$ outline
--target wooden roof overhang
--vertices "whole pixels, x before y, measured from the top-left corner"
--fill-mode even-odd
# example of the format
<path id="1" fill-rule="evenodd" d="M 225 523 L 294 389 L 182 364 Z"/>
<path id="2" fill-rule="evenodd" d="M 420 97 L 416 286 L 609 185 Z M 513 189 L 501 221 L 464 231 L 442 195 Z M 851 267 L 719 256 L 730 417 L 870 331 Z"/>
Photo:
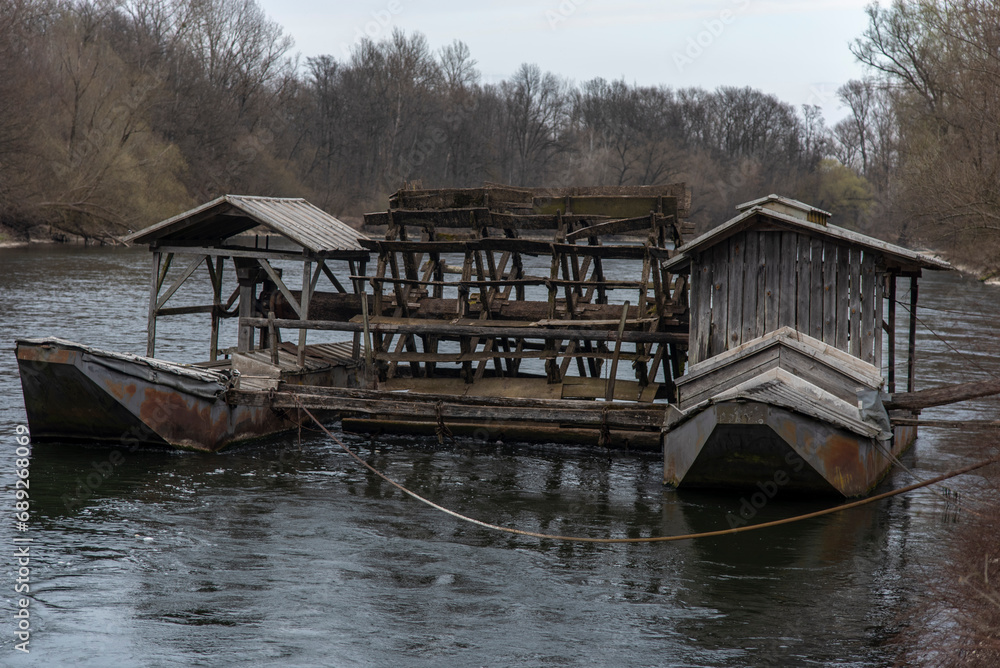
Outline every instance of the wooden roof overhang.
<path id="1" fill-rule="evenodd" d="M 844 245 L 875 253 L 882 258 L 886 271 L 901 275 L 919 275 L 922 269 L 939 270 L 949 270 L 953 267 L 947 262 L 928 255 L 830 224 L 819 224 L 758 206 L 754 206 L 719 226 L 679 247 L 675 256 L 661 264 L 662 268 L 677 273 L 688 272 L 693 259 L 706 250 L 735 235 L 748 230 L 765 231 L 792 231 L 819 238 L 828 239 Z"/>
<path id="2" fill-rule="evenodd" d="M 342 259 L 367 259 L 370 253 L 362 244 L 369 237 L 301 198 L 283 198 L 225 195 L 200 206 L 128 235 L 121 240 L 128 244 L 148 244 L 151 250 L 166 252 L 190 252 L 237 257 L 262 257 L 299 260 L 317 258 Z M 275 249 L 260 249 L 234 243 L 233 237 L 256 228 L 262 228 L 286 240 L 299 250 Z"/>

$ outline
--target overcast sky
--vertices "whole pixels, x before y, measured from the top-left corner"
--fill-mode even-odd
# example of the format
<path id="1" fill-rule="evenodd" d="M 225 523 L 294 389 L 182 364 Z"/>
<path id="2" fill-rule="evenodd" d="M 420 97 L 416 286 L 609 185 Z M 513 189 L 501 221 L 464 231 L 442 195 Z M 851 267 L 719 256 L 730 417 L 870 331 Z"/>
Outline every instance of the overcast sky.
<path id="1" fill-rule="evenodd" d="M 377 40 L 388 36 L 394 27 L 424 33 L 434 51 L 458 38 L 468 44 L 486 83 L 509 77 L 521 63 L 529 62 L 579 83 L 597 77 L 644 85 L 664 84 L 674 88 L 694 86 L 712 89 L 722 85 L 750 86 L 775 95 L 790 104 L 820 104 L 829 126 L 845 115 L 834 94 L 839 85 L 864 74 L 847 47 L 866 27 L 865 7 L 871 0 L 678 0 L 673 2 L 584 0 L 558 0 L 487 2 L 447 0 L 361 0 L 326 2 L 319 0 L 259 0 L 265 11 L 295 39 L 294 51 L 304 58 L 328 53 L 342 60 L 363 34 Z"/>

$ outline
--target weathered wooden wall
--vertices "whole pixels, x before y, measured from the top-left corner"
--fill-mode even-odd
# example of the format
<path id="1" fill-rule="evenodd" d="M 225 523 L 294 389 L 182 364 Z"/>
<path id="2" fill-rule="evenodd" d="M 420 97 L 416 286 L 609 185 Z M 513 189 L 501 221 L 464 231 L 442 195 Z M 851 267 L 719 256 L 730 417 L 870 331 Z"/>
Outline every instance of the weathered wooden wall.
<path id="1" fill-rule="evenodd" d="M 697 363 L 784 326 L 790 326 L 875 366 L 880 366 L 882 354 L 881 326 L 884 273 L 877 265 L 874 254 L 836 242 L 790 231 L 751 231 L 737 234 L 707 249 L 692 261 L 691 280 L 690 362 Z"/>

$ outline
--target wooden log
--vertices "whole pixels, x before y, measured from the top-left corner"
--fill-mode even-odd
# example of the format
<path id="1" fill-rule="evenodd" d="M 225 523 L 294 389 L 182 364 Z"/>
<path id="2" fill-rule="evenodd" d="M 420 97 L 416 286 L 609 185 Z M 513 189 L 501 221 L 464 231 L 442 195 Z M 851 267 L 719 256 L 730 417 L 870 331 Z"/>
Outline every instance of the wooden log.
<path id="1" fill-rule="evenodd" d="M 907 371 L 907 391 L 912 393 L 915 389 L 916 338 L 917 309 L 918 293 L 918 276 L 911 276 L 910 281 L 910 302 L 909 325 L 908 350 Z"/>
<path id="2" fill-rule="evenodd" d="M 912 392 L 890 394 L 889 400 L 883 402 L 887 410 L 916 410 L 953 403 L 976 398 L 1000 394 L 1000 380 L 989 380 L 963 383 Z"/>
<path id="3" fill-rule="evenodd" d="M 568 328 L 503 327 L 456 325 L 445 322 L 429 324 L 424 321 L 419 324 L 372 324 L 370 328 L 373 333 L 391 334 L 404 333 L 438 335 L 443 338 L 469 336 L 553 340 L 580 339 L 581 331 Z M 364 324 L 353 322 L 283 319 L 275 319 L 275 325 L 280 328 L 304 328 L 328 331 L 343 331 L 354 332 L 363 331 Z M 675 331 L 660 331 L 654 332 L 625 330 L 621 337 L 623 342 L 688 344 L 687 332 Z M 618 338 L 616 330 L 593 330 L 586 333 L 586 338 L 595 341 L 612 341 Z M 267 318 L 240 317 L 240 326 L 267 327 Z"/>

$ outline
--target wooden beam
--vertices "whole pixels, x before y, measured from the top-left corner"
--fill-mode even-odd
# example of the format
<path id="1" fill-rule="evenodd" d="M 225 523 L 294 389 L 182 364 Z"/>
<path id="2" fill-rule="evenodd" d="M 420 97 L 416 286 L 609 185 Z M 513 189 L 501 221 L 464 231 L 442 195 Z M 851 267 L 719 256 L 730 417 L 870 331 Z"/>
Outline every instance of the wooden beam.
<path id="1" fill-rule="evenodd" d="M 304 319 L 301 305 L 284 283 L 269 263 L 267 259 L 261 258 L 257 258 L 258 263 L 264 270 L 278 288 L 297 315 L 302 319 Z M 309 282 L 308 278 L 306 278 L 304 288 Z"/>
<path id="2" fill-rule="evenodd" d="M 184 270 L 168 289 L 156 302 L 155 308 L 159 310 L 166 302 L 195 271 L 206 258 L 208 256 L 202 255 L 198 255 L 192 261 Z"/>
<path id="3" fill-rule="evenodd" d="M 486 337 L 555 340 L 579 339 L 583 333 L 579 330 L 566 328 L 504 327 L 456 325 L 445 322 L 431 324 L 425 321 L 419 324 L 371 324 L 370 329 L 375 334 L 393 334 L 402 333 L 439 335 L 443 337 L 463 337 L 467 336 Z M 276 327 L 293 329 L 304 328 L 328 331 L 363 331 L 364 325 L 360 322 L 327 321 L 287 319 L 275 319 Z M 623 342 L 658 343 L 676 343 L 687 344 L 688 336 L 686 332 L 654 332 L 625 330 L 620 337 Z M 616 341 L 619 335 L 613 330 L 586 331 L 585 337 L 593 341 Z M 267 318 L 240 317 L 240 323 L 252 327 L 267 327 Z"/>

